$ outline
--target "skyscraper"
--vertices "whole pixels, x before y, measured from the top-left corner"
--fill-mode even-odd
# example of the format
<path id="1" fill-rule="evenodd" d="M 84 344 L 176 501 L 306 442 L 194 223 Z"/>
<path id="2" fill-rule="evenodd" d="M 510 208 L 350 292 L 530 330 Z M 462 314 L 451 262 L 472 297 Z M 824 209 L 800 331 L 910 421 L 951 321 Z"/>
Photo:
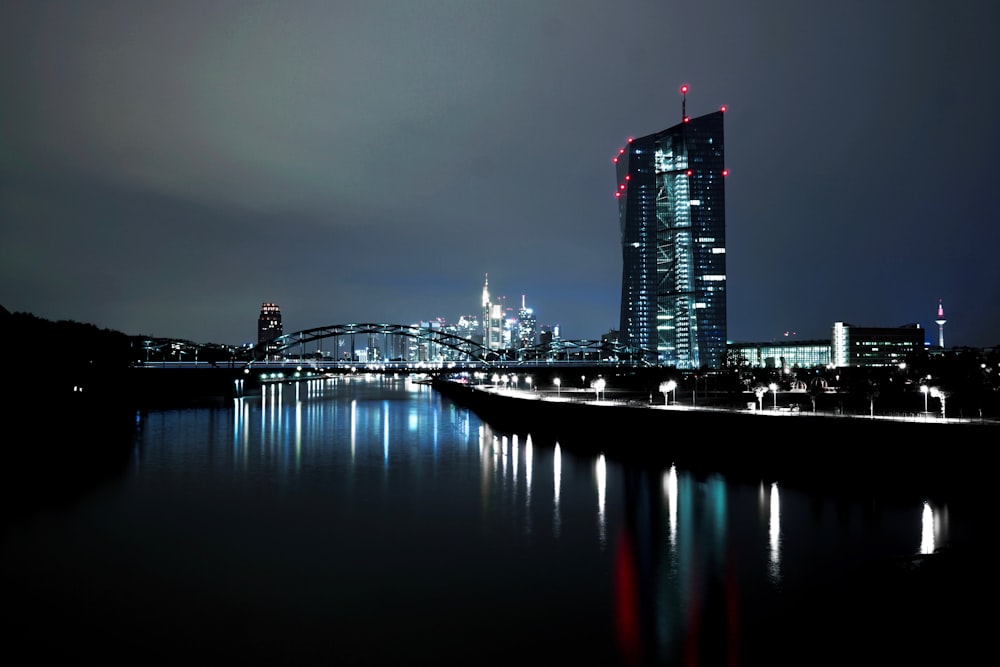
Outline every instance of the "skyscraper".
<path id="1" fill-rule="evenodd" d="M 533 309 L 526 307 L 525 297 L 522 293 L 522 304 L 518 312 L 517 327 L 517 347 L 520 349 L 532 347 L 536 344 L 536 332 L 537 324 Z"/>
<path id="2" fill-rule="evenodd" d="M 275 352 L 276 348 L 272 342 L 283 334 L 283 330 L 280 309 L 277 305 L 273 303 L 266 302 L 262 304 L 258 320 L 258 352 L 267 358 L 271 358 Z"/>
<path id="3" fill-rule="evenodd" d="M 725 359 L 727 331 L 726 309 L 725 178 L 723 117 L 725 109 L 695 118 L 687 118 L 685 98 L 681 124 L 628 142 L 615 158 L 623 264 L 620 327 L 622 343 L 641 350 L 642 357 L 656 364 L 686 369 L 721 367 Z M 680 89 L 686 98 L 687 86 Z"/>
<path id="4" fill-rule="evenodd" d="M 502 347 L 503 331 L 503 312 L 501 303 L 492 303 L 489 293 L 488 286 L 488 273 L 485 279 L 482 295 L 484 339 L 483 346 L 490 350 L 498 350 Z"/>

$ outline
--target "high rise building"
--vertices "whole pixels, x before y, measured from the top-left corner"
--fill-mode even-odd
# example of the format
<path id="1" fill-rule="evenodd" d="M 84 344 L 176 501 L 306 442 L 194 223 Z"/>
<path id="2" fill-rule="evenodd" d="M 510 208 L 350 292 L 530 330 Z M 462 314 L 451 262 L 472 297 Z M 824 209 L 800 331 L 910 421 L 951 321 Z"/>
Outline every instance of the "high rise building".
<path id="1" fill-rule="evenodd" d="M 686 85 L 680 124 L 628 142 L 615 158 L 623 264 L 620 324 L 621 343 L 641 350 L 641 356 L 652 363 L 680 368 L 720 367 L 724 364 L 727 340 L 725 176 L 723 118 L 725 109 L 695 118 L 686 116 Z"/>
<path id="2" fill-rule="evenodd" d="M 276 348 L 271 342 L 281 336 L 283 332 L 280 308 L 274 303 L 266 302 L 262 304 L 258 320 L 258 348 L 266 358 L 270 358 L 274 355 Z"/>
<path id="3" fill-rule="evenodd" d="M 536 343 L 536 333 L 537 327 L 536 318 L 532 309 L 526 307 L 525 299 L 525 295 L 522 295 L 522 304 L 518 312 L 517 325 L 517 345 L 518 349 L 528 348 L 533 347 Z"/>
<path id="4" fill-rule="evenodd" d="M 498 350 L 502 348 L 503 344 L 504 323 L 502 303 L 492 303 L 488 288 L 488 273 L 485 279 L 482 296 L 483 316 L 483 346 L 490 350 Z"/>

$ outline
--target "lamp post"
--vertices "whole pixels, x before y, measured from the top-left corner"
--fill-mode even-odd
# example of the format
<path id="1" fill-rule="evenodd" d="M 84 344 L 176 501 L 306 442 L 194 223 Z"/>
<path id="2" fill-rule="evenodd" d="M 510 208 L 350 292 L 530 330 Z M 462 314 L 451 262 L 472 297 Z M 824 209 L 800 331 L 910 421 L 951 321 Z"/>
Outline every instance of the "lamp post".
<path id="1" fill-rule="evenodd" d="M 929 387 L 925 384 L 920 386 L 920 389 L 924 396 L 925 410 L 924 409 L 925 418 L 928 411 L 928 399 Z"/>
<path id="2" fill-rule="evenodd" d="M 599 401 L 606 384 L 604 378 L 598 378 L 594 383 L 595 395 L 595 399 Z"/>
<path id="3" fill-rule="evenodd" d="M 774 382 L 769 385 L 770 392 L 771 390 L 773 397 L 773 409 L 776 410 L 776 394 L 778 387 Z"/>
<path id="4" fill-rule="evenodd" d="M 665 404 L 669 406 L 668 394 L 676 390 L 677 383 L 673 380 L 669 380 L 660 384 L 659 387 L 660 392 L 664 394 Z M 675 392 L 674 394 L 674 403 L 676 403 L 676 398 Z"/>
<path id="5" fill-rule="evenodd" d="M 561 379 L 558 377 L 554 377 L 553 381 L 557 389 L 557 397 L 561 396 Z"/>
<path id="6" fill-rule="evenodd" d="M 532 387 L 532 377 L 530 376 L 525 376 L 525 381 L 529 391 L 531 391 Z"/>

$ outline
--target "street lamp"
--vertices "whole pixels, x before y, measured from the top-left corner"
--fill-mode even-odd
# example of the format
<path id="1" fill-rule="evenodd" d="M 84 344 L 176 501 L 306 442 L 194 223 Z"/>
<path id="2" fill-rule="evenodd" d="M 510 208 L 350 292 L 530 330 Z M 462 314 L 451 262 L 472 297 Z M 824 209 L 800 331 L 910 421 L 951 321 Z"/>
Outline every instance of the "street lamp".
<path id="1" fill-rule="evenodd" d="M 925 408 L 924 413 L 927 414 L 928 410 L 928 399 L 929 387 L 926 385 L 921 385 L 920 388 L 921 391 L 924 395 Z"/>
<path id="2" fill-rule="evenodd" d="M 560 385 L 561 387 L 561 380 L 559 377 L 555 377 L 553 380 L 554 383 L 557 388 L 557 396 L 558 398 L 561 394 Z"/>
<path id="3" fill-rule="evenodd" d="M 778 387 L 774 382 L 769 385 L 770 392 L 771 390 L 773 397 L 773 409 L 776 410 L 776 394 Z"/>
<path id="4" fill-rule="evenodd" d="M 941 415 L 942 419 L 946 418 L 946 399 L 947 395 L 945 391 L 937 387 L 930 387 L 930 394 L 931 396 L 939 399 L 941 406 Z"/>
<path id="5" fill-rule="evenodd" d="M 525 381 L 527 385 L 529 391 L 531 390 L 532 382 L 532 377 L 530 376 L 526 376 Z"/>
<path id="6" fill-rule="evenodd" d="M 601 394 L 604 390 L 606 382 L 603 378 L 599 378 L 594 382 L 595 396 L 596 400 L 600 400 Z"/>
<path id="7" fill-rule="evenodd" d="M 671 392 L 675 392 L 676 386 L 676 382 L 673 380 L 668 380 L 670 381 L 662 382 L 659 386 L 659 391 L 664 394 L 665 404 L 669 405 L 668 394 Z M 675 393 L 674 398 L 675 400 Z"/>

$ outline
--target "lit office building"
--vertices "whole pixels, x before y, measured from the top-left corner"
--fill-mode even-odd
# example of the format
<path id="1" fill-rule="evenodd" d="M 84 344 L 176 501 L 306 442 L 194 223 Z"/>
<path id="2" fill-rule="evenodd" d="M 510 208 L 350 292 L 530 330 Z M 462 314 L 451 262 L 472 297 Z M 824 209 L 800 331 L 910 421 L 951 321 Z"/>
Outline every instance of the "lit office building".
<path id="1" fill-rule="evenodd" d="M 264 355 L 269 358 L 275 354 L 276 350 L 276 346 L 270 342 L 280 337 L 283 333 L 281 314 L 278 306 L 273 303 L 266 302 L 262 304 L 258 320 L 258 345 Z"/>
<path id="2" fill-rule="evenodd" d="M 918 323 L 899 327 L 859 327 L 841 322 L 836 322 L 833 327 L 831 351 L 834 365 L 838 367 L 874 367 L 897 366 L 905 361 L 913 354 L 924 349 L 925 341 L 925 331 Z"/>
<path id="3" fill-rule="evenodd" d="M 733 343 L 729 344 L 730 359 L 740 366 L 755 368 L 775 368 L 786 372 L 792 369 L 823 368 L 831 364 L 831 344 L 829 340 L 786 341 L 779 343 Z"/>
<path id="4" fill-rule="evenodd" d="M 615 158 L 623 265 L 620 324 L 622 344 L 642 350 L 642 356 L 653 363 L 685 369 L 722 366 L 725 360 L 727 330 L 726 307 L 725 178 L 723 118 L 725 109 L 692 119 L 682 106 L 682 123 L 654 134 L 630 140 Z"/>
<path id="5" fill-rule="evenodd" d="M 521 307 L 518 313 L 517 328 L 517 347 L 520 349 L 532 347 L 536 344 L 536 330 L 537 328 L 536 319 L 532 309 L 525 306 L 525 297 L 523 294 Z"/>
<path id="6" fill-rule="evenodd" d="M 483 320 L 483 346 L 490 350 L 500 350 L 503 346 L 504 321 L 502 304 L 492 302 L 488 291 L 488 276 L 487 274 L 482 294 Z"/>

